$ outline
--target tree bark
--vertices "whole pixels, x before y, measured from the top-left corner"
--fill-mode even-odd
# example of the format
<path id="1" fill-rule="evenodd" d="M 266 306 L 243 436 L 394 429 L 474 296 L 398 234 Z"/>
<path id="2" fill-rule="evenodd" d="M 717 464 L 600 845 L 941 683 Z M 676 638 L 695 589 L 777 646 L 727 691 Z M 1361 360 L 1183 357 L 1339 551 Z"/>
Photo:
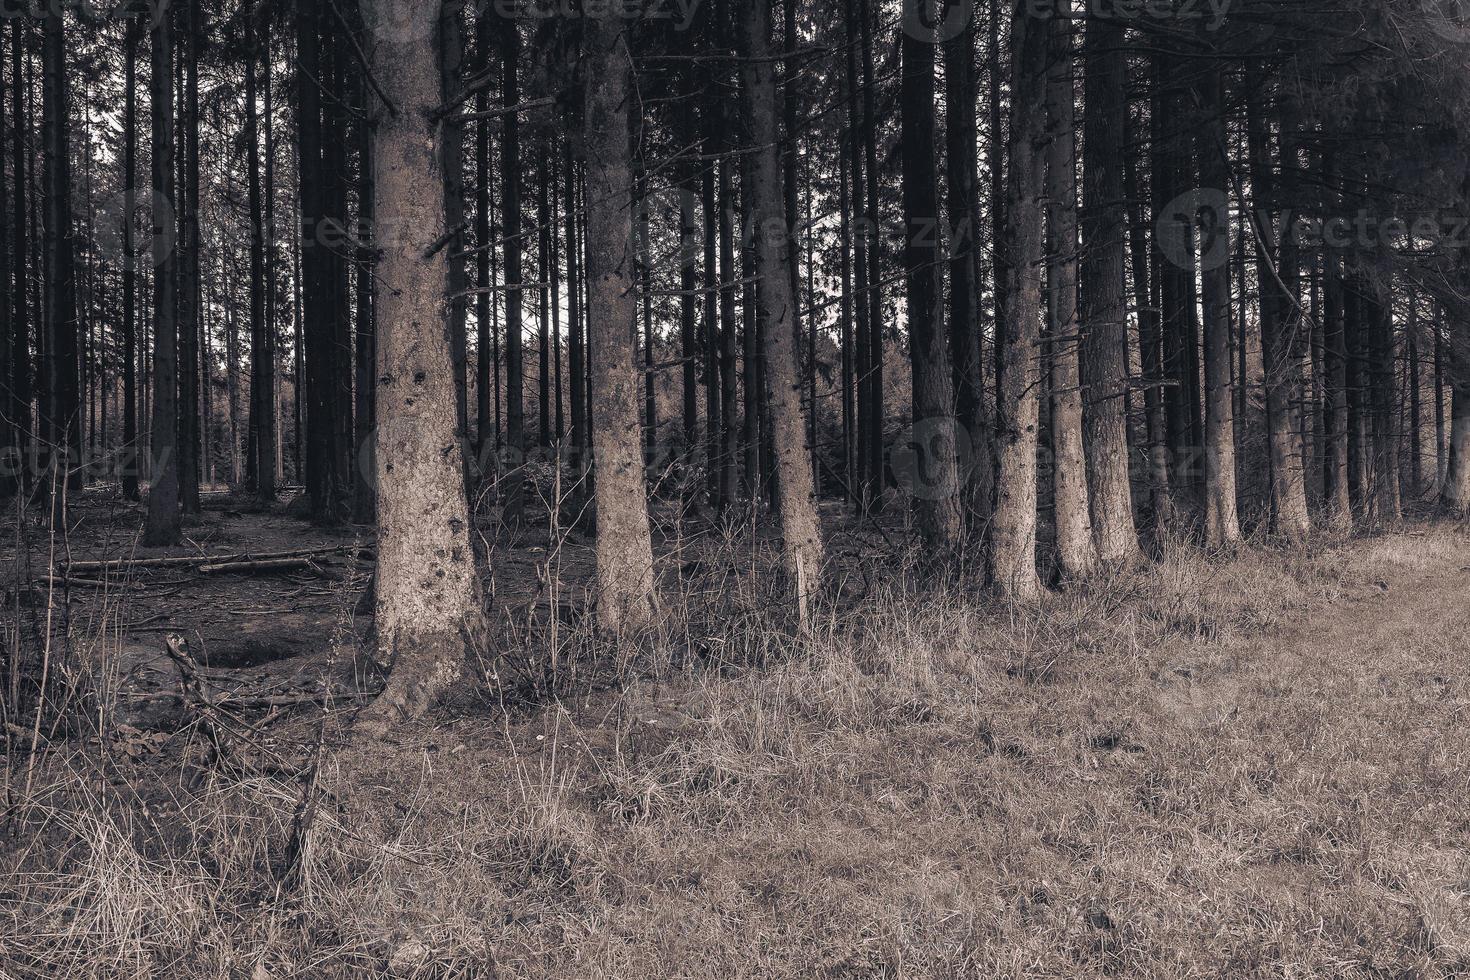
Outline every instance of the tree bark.
<path id="1" fill-rule="evenodd" d="M 524 278 L 522 261 L 523 237 L 519 120 L 518 112 L 508 110 L 503 117 L 501 151 L 503 265 L 505 284 L 505 351 L 506 365 L 505 450 L 509 458 L 508 485 L 503 493 L 503 521 L 517 526 L 523 518 L 525 489 L 525 455 L 522 311 Z M 502 85 L 503 105 L 508 109 L 517 105 L 520 98 L 518 71 L 521 44 L 518 25 L 512 17 L 505 17 L 501 22 Z"/>
<path id="2" fill-rule="evenodd" d="M 1094 571 L 1098 559 L 1093 533 L 1083 432 L 1084 410 L 1079 361 L 1078 280 L 1078 203 L 1076 174 L 1075 103 L 1070 0 L 1059 0 L 1051 25 L 1046 112 L 1048 129 L 1046 197 L 1049 203 L 1047 228 L 1050 415 L 1054 516 L 1058 562 L 1063 577 L 1078 579 Z"/>
<path id="3" fill-rule="evenodd" d="M 942 323 L 943 311 L 938 269 L 943 252 L 940 237 L 935 160 L 935 39 L 921 36 L 915 24 L 902 33 L 900 90 L 902 191 L 905 231 L 903 252 L 911 377 L 913 435 L 910 448 L 914 455 L 911 491 L 920 534 L 930 556 L 944 559 L 954 556 L 959 545 L 964 521 L 961 506 L 952 371 Z"/>
<path id="4" fill-rule="evenodd" d="M 12 90 L 15 94 L 15 109 L 12 120 L 11 216 L 13 220 L 12 253 L 13 294 L 12 301 L 12 360 L 9 367 L 11 392 L 15 409 L 12 417 L 17 435 L 17 450 L 22 461 L 19 489 L 27 487 L 33 440 L 31 435 L 33 387 L 30 333 L 31 323 L 27 278 L 29 263 L 29 238 L 26 217 L 28 153 L 26 145 L 27 119 L 23 69 L 25 62 L 24 32 L 25 19 L 16 19 L 11 22 L 11 44 Z"/>
<path id="5" fill-rule="evenodd" d="M 43 402 L 46 409 L 42 429 L 53 458 L 55 486 L 68 494 L 85 475 L 77 467 L 81 461 L 83 405 L 78 373 L 78 318 L 74 236 L 72 228 L 69 98 L 66 68 L 66 41 L 62 11 L 54 5 L 48 5 L 42 18 L 43 108 L 43 181 L 45 192 L 44 231 L 47 253 L 44 362 L 46 383 Z"/>
<path id="6" fill-rule="evenodd" d="M 182 210 L 179 249 L 179 336 L 178 359 L 179 393 L 179 466 L 182 510 L 191 516 L 200 513 L 201 448 L 201 413 L 199 357 L 202 319 L 200 251 L 199 94 L 200 0 L 183 0 L 184 31 L 183 100 L 179 114 L 182 125 L 182 145 L 180 149 Z"/>
<path id="7" fill-rule="evenodd" d="M 153 215 L 152 220 L 153 306 L 153 404 L 151 454 L 152 484 L 149 495 L 147 520 L 143 540 L 149 546 L 177 545 L 181 540 L 181 524 L 177 413 L 177 323 L 175 317 L 176 252 L 173 235 L 175 192 L 172 80 L 173 43 L 169 17 L 165 12 L 153 20 L 151 40 L 151 94 Z"/>
<path id="8" fill-rule="evenodd" d="M 1282 182 L 1278 188 L 1263 106 L 1254 98 L 1247 103 L 1253 203 L 1260 231 L 1257 254 L 1257 273 L 1261 291 L 1261 325 L 1270 451 L 1273 525 L 1277 533 L 1292 539 L 1304 537 L 1311 528 L 1306 501 L 1300 417 L 1301 351 L 1297 337 L 1303 317 L 1296 288 L 1299 279 L 1298 244 L 1288 227 L 1273 233 L 1275 215 L 1281 210 L 1278 193 L 1287 201 L 1293 200 L 1291 173 L 1297 165 L 1291 119 L 1283 118 L 1280 153 Z M 1280 246 L 1271 246 L 1278 234 Z"/>
<path id="9" fill-rule="evenodd" d="M 654 611 L 654 576 L 646 489 L 640 449 L 639 372 L 635 367 L 633 334 L 637 303 L 633 280 L 635 265 L 632 221 L 633 177 L 630 154 L 631 60 L 626 37 L 632 23 L 613 17 L 593 17 L 584 21 L 585 95 L 584 146 L 586 156 L 587 254 L 590 295 L 588 321 L 592 336 L 592 416 L 597 420 L 593 438 L 597 518 L 596 567 L 598 628 L 607 634 L 620 635 L 647 625 Z"/>
<path id="10" fill-rule="evenodd" d="M 1086 247 L 1080 267 L 1081 375 L 1085 393 L 1085 429 L 1093 524 L 1100 562 L 1110 565 L 1126 564 L 1140 557 L 1130 483 L 1127 396 L 1129 377 L 1124 266 L 1124 236 L 1127 218 L 1124 195 L 1124 137 L 1127 127 L 1125 24 L 1110 17 L 1089 15 L 1085 40 L 1085 121 L 1082 235 Z"/>
<path id="11" fill-rule="evenodd" d="M 1202 112 L 1198 150 L 1201 181 L 1206 193 L 1214 197 L 1214 206 L 1201 207 L 1197 219 L 1200 225 L 1198 252 L 1202 278 L 1205 408 L 1204 473 L 1205 544 L 1213 548 L 1231 547 L 1240 540 L 1240 530 L 1237 508 L 1231 344 L 1233 322 L 1231 313 L 1229 183 L 1226 147 L 1225 109 L 1219 67 L 1212 65 L 1201 69 L 1197 100 Z"/>
<path id="12" fill-rule="evenodd" d="M 1045 103 L 1048 17 L 1034 15 L 1023 3 L 1016 6 L 1011 23 L 1012 50 L 1010 139 L 1007 145 L 1005 233 L 996 251 L 998 276 L 1005 305 L 1000 309 L 998 342 L 1002 347 L 996 427 L 998 460 L 996 506 L 992 526 L 989 573 L 994 586 L 1005 599 L 1025 602 L 1039 598 L 1041 587 L 1036 567 L 1037 485 L 1036 449 L 1039 422 L 1037 344 L 1039 338 L 1041 293 L 1040 269 L 1043 259 L 1042 219 L 1044 184 L 1044 115 L 1033 108 Z"/>
<path id="13" fill-rule="evenodd" d="M 245 94 L 246 114 L 244 135 L 247 155 L 247 206 L 250 224 L 250 286 L 251 384 L 250 424 L 254 454 L 251 464 L 249 482 L 258 501 L 269 504 L 275 499 L 274 352 L 265 313 L 265 268 L 263 211 L 259 143 L 259 118 L 256 79 L 260 54 L 256 32 L 257 10 L 246 11 Z"/>
<path id="14" fill-rule="evenodd" d="M 987 398 L 982 353 L 984 332 L 980 314 L 981 285 L 980 214 L 976 109 L 978 98 L 975 67 L 976 22 L 972 15 L 961 32 L 945 43 L 945 119 L 947 207 L 950 232 L 950 296 L 948 334 L 959 438 L 966 440 L 970 453 L 961 452 L 961 465 L 968 454 L 968 468 L 959 473 L 964 518 L 972 534 L 983 528 L 989 521 L 993 480 Z"/>
<path id="15" fill-rule="evenodd" d="M 777 127 L 774 71 L 770 55 L 770 0 L 752 0 L 742 16 L 745 58 L 741 68 L 744 109 L 755 150 L 750 160 L 750 187 L 755 233 L 756 296 L 765 366 L 765 386 L 775 450 L 777 509 L 781 524 L 783 569 L 795 603 L 799 622 L 805 627 L 810 624 L 810 599 L 820 590 L 823 558 L 809 448 L 801 408 L 800 380 L 796 368 L 793 312 L 797 301 L 787 270 L 794 239 L 782 220 L 783 197 L 781 168 L 776 146 Z"/>
<path id="16" fill-rule="evenodd" d="M 446 231 L 445 134 L 431 120 L 441 98 L 441 53 L 436 40 L 437 4 L 402 6 L 387 0 L 363 0 L 362 9 L 371 43 L 371 71 L 389 104 L 377 106 L 372 158 L 376 218 L 396 234 L 381 241 L 374 302 L 380 322 L 376 378 L 379 393 L 376 461 L 378 536 L 375 624 L 380 655 L 393 666 L 387 688 L 359 720 L 359 728 L 379 734 L 405 718 L 420 716 L 459 680 L 470 644 L 486 633 L 463 481 L 464 475 L 449 336 L 449 256 L 440 244 Z"/>

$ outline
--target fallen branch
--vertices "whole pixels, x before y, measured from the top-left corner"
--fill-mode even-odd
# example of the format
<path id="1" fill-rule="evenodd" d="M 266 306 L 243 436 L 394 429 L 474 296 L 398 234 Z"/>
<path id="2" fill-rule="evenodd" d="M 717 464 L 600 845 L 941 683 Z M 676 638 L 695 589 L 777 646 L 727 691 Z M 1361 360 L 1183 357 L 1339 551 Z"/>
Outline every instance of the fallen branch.
<path id="1" fill-rule="evenodd" d="M 248 561 L 232 561 L 199 566 L 199 571 L 203 574 L 234 573 L 247 573 L 273 571 L 293 570 L 314 567 L 308 558 L 282 558 Z"/>
<path id="2" fill-rule="evenodd" d="M 207 565 L 211 566 L 301 558 L 326 557 L 339 554 L 358 554 L 366 559 L 376 557 L 371 550 L 354 545 L 345 545 L 331 548 L 319 548 L 270 553 L 207 555 L 155 558 L 125 559 L 94 561 L 74 561 L 67 564 L 66 569 L 68 575 L 80 572 L 109 573 L 133 569 L 197 567 Z"/>

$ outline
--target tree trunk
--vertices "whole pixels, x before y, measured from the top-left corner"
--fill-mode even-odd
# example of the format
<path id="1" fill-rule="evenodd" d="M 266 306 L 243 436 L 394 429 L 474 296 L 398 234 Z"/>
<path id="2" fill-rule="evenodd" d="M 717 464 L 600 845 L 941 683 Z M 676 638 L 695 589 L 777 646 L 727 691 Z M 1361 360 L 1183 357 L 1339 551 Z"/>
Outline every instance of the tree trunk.
<path id="1" fill-rule="evenodd" d="M 1093 500 L 1092 514 L 1099 559 L 1109 565 L 1126 564 L 1140 556 L 1131 495 L 1126 395 L 1129 381 L 1124 265 L 1124 230 L 1127 222 L 1124 195 L 1124 136 L 1127 126 L 1125 27 L 1121 21 L 1089 14 L 1085 40 L 1085 76 L 1084 205 L 1081 234 L 1087 246 L 1080 267 L 1081 373 L 1084 388 L 1088 478 Z"/>
<path id="2" fill-rule="evenodd" d="M 273 391 L 274 353 L 265 313 L 265 266 L 263 213 L 259 143 L 259 119 L 256 78 L 260 56 L 256 32 L 256 10 L 246 12 L 245 93 L 246 112 L 245 137 L 247 157 L 247 206 L 250 224 L 250 285 L 251 387 L 250 419 L 251 441 L 254 448 L 248 481 L 258 501 L 269 504 L 275 497 L 275 445 Z"/>
<path id="3" fill-rule="evenodd" d="M 376 461 L 378 536 L 375 625 L 380 656 L 393 665 L 387 688 L 358 722 L 363 729 L 380 734 L 401 719 L 421 715 L 459 680 L 470 644 L 487 634 L 467 510 L 448 322 L 450 259 L 441 244 L 446 230 L 443 135 L 430 120 L 441 99 L 440 52 L 436 39 L 437 4 L 402 6 L 387 0 L 363 0 L 362 9 L 371 45 L 371 71 L 389 104 L 376 106 L 372 159 L 376 218 L 396 233 L 381 239 L 375 305 L 380 325 L 376 377 L 379 393 Z"/>
<path id="4" fill-rule="evenodd" d="M 810 625 L 809 599 L 820 590 L 823 557 L 809 447 L 801 410 L 801 395 L 795 355 L 793 314 L 797 300 L 786 272 L 794 239 L 781 220 L 783 205 L 782 176 L 777 147 L 775 82 L 770 47 L 770 0 L 755 0 L 746 6 L 742 20 L 745 59 L 741 68 L 744 109 L 755 150 L 751 158 L 749 193 L 752 199 L 755 232 L 756 293 L 766 375 L 765 381 L 776 461 L 775 483 L 782 536 L 783 567 L 802 627 Z"/>
<path id="5" fill-rule="evenodd" d="M 983 528 L 989 520 L 993 481 L 985 375 L 982 359 L 983 328 L 980 315 L 981 251 L 977 242 L 980 231 L 976 104 L 978 97 L 975 69 L 976 23 L 972 15 L 961 32 L 945 43 L 945 119 L 947 207 L 950 230 L 950 297 L 948 334 L 959 437 L 967 442 L 960 450 L 960 463 L 969 465 L 959 473 L 964 518 L 972 532 Z"/>
<path id="6" fill-rule="evenodd" d="M 11 218 L 13 222 L 12 253 L 13 294 L 12 299 L 10 385 L 15 412 L 11 417 L 17 434 L 17 450 L 21 459 L 19 489 L 27 487 L 33 440 L 31 435 L 33 387 L 30 337 L 31 321 L 27 279 L 29 263 L 29 239 L 26 218 L 28 153 L 26 145 L 27 119 L 23 69 L 25 62 L 24 33 L 25 19 L 11 21 L 12 91 L 15 95 L 15 109 L 12 120 Z"/>
<path id="7" fill-rule="evenodd" d="M 1201 180 L 1205 193 L 1213 199 L 1198 210 L 1196 219 L 1200 226 L 1198 253 L 1202 281 L 1205 403 L 1204 478 L 1204 520 L 1206 545 L 1218 549 L 1234 545 L 1241 539 L 1237 508 L 1231 344 L 1233 321 L 1231 313 L 1229 179 L 1226 151 L 1225 109 L 1219 67 L 1212 65 L 1202 70 L 1197 91 L 1202 113 L 1198 151 Z"/>
<path id="8" fill-rule="evenodd" d="M 63 12 L 55 6 L 48 6 L 43 17 L 43 172 L 46 203 L 44 229 L 47 252 L 44 361 L 46 382 L 42 431 L 53 454 L 56 486 L 68 494 L 85 475 L 77 467 L 81 460 L 82 395 L 78 375 L 78 330 L 77 287 L 72 223 L 68 85 L 66 71 L 66 43 Z"/>
<path id="9" fill-rule="evenodd" d="M 376 319 L 374 301 L 376 266 L 373 169 L 373 138 L 368 125 L 357 127 L 358 165 L 356 188 L 358 211 L 356 226 L 357 247 L 355 251 L 356 296 L 354 367 L 354 457 L 357 467 L 354 483 L 353 518 L 359 524 L 373 524 L 376 514 L 376 490 L 365 476 L 374 471 L 376 411 L 376 386 L 374 376 L 376 357 Z M 353 87 L 354 96 L 365 115 L 372 103 L 366 78 L 358 77 Z M 461 417 L 461 433 L 465 423 Z"/>
<path id="10" fill-rule="evenodd" d="M 1155 529 L 1167 526 L 1174 520 L 1170 482 L 1169 458 L 1164 407 L 1161 321 L 1156 292 L 1156 278 L 1151 275 L 1153 264 L 1151 260 L 1145 206 L 1139 184 L 1137 153 L 1130 153 L 1125 158 L 1125 191 L 1129 204 L 1129 231 L 1131 268 L 1138 322 L 1140 358 L 1145 391 L 1147 453 L 1149 474 L 1150 512 Z M 1130 126 L 1130 137 L 1137 135 Z"/>
<path id="11" fill-rule="evenodd" d="M 868 301 L 867 335 L 868 365 L 867 377 L 868 391 L 867 459 L 869 467 L 866 483 L 869 505 L 878 504 L 886 488 L 884 361 L 882 282 L 882 229 L 880 199 L 878 191 L 878 119 L 876 105 L 877 76 L 874 61 L 873 22 L 877 15 L 874 0 L 856 0 L 860 10 L 860 34 L 863 68 L 862 96 L 864 127 L 864 201 L 866 209 L 862 242 L 867 249 Z"/>
<path id="12" fill-rule="evenodd" d="M 133 501 L 140 499 L 137 450 L 138 434 L 137 373 L 137 275 L 140 259 L 135 250 L 137 163 L 137 57 L 142 18 L 135 15 L 128 18 L 124 26 L 125 54 L 125 105 L 123 127 L 124 151 L 124 181 L 122 227 L 122 320 L 123 450 L 120 462 L 124 498 Z"/>
<path id="13" fill-rule="evenodd" d="M 1059 0 L 1051 26 L 1046 110 L 1048 134 L 1046 197 L 1049 203 L 1047 228 L 1050 413 L 1054 515 L 1058 561 L 1063 577 L 1082 578 L 1095 570 L 1097 555 L 1091 520 L 1083 429 L 1084 408 L 1079 366 L 1077 181 L 1076 174 L 1075 105 L 1070 0 Z"/>
<path id="14" fill-rule="evenodd" d="M 298 166 L 301 243 L 303 377 L 298 377 L 298 399 L 303 402 L 305 484 L 314 520 L 331 524 L 340 519 L 343 492 L 336 463 L 338 359 L 336 348 L 337 298 L 335 292 L 336 275 L 330 246 L 335 243 L 329 214 L 332 202 L 323 129 L 327 122 L 323 97 L 328 59 L 322 56 L 321 43 L 322 0 L 299 0 L 296 10 Z"/>
<path id="15" fill-rule="evenodd" d="M 943 255 L 938 220 L 935 130 L 935 39 L 922 36 L 915 24 L 902 33 L 900 87 L 902 190 L 905 231 L 903 250 L 912 388 L 912 434 L 909 448 L 914 454 L 910 487 L 920 535 L 930 556 L 951 558 L 959 546 L 963 523 L 960 494 L 952 371 L 942 324 L 942 302 L 938 267 Z"/>
<path id="16" fill-rule="evenodd" d="M 1325 341 L 1324 362 L 1326 394 L 1326 451 L 1324 455 L 1324 489 L 1325 509 L 1329 523 L 1339 526 L 1351 524 L 1352 514 L 1349 494 L 1347 356 L 1344 314 L 1344 294 L 1341 257 L 1334 251 L 1324 251 L 1324 331 Z"/>
<path id="17" fill-rule="evenodd" d="M 1046 93 L 1046 54 L 1049 20 L 1018 4 L 1011 21 L 1012 63 L 1010 139 L 1007 145 L 1005 231 L 997 255 L 998 280 L 1005 303 L 1000 312 L 1002 354 L 996 427 L 998 460 L 996 506 L 993 520 L 989 573 L 1000 595 L 1015 602 L 1038 599 L 1041 589 L 1036 567 L 1038 396 L 1038 370 L 1035 356 L 1039 333 L 1041 294 L 1040 269 L 1043 260 L 1042 217 L 1044 185 L 1044 115 L 1033 108 L 1044 104 Z"/>
<path id="18" fill-rule="evenodd" d="M 646 626 L 654 611 L 654 579 L 647 495 L 640 451 L 639 381 L 633 338 L 637 300 L 634 290 L 633 179 L 630 155 L 631 59 L 625 38 L 630 22 L 603 16 L 584 21 L 585 97 L 584 143 L 587 160 L 587 272 L 591 288 L 588 320 L 592 336 L 592 415 L 598 420 L 593 437 L 597 518 L 596 565 L 598 627 L 606 633 L 617 635 Z"/>
<path id="19" fill-rule="evenodd" d="M 200 513 L 201 416 L 199 356 L 202 319 L 200 252 L 199 95 L 200 0 L 184 0 L 184 67 L 183 103 L 179 110 L 183 126 L 181 155 L 183 205 L 179 251 L 179 336 L 178 359 L 179 387 L 179 466 L 182 510 L 191 515 Z"/>
<path id="20" fill-rule="evenodd" d="M 177 545 L 181 540 L 181 524 L 177 413 L 177 323 L 175 317 L 175 279 L 177 259 L 172 228 L 175 201 L 173 107 L 172 103 L 173 45 L 168 15 L 154 18 L 151 39 L 151 90 L 153 219 L 152 223 L 153 305 L 153 349 L 152 484 L 149 496 L 147 522 L 142 541 L 149 546 Z"/>
<path id="21" fill-rule="evenodd" d="M 17 338 L 12 323 L 12 306 L 13 288 L 7 259 L 9 255 L 11 212 L 0 205 L 0 503 L 9 499 L 21 490 L 25 461 L 21 452 L 21 433 L 15 421 L 19 413 L 10 367 L 16 359 L 15 347 L 21 338 Z M 6 132 L 6 105 L 7 87 L 2 63 L 0 65 L 0 141 Z M 5 178 L 3 160 L 3 142 L 0 143 L 0 203 L 5 201 Z M 125 459 L 123 477 L 126 489 L 127 471 Z"/>
<path id="22" fill-rule="evenodd" d="M 1470 383 L 1455 377 L 1451 379 L 1451 409 L 1450 434 L 1446 475 L 1441 494 L 1441 499 L 1444 505 L 1459 514 L 1463 514 L 1470 509 Z"/>
<path id="23" fill-rule="evenodd" d="M 1261 324 L 1270 450 L 1273 525 L 1277 533 L 1292 539 L 1304 537 L 1311 527 L 1306 502 L 1300 418 L 1301 352 L 1297 337 L 1303 317 L 1296 288 L 1299 278 L 1298 247 L 1295 237 L 1284 227 L 1275 233 L 1274 217 L 1279 210 L 1278 189 L 1263 109 L 1253 98 L 1247 105 L 1254 210 L 1259 231 L 1257 273 L 1261 291 Z M 1281 156 L 1282 183 L 1279 189 L 1285 201 L 1293 201 L 1289 174 L 1297 167 L 1290 119 L 1282 119 Z M 1271 247 L 1279 235 L 1280 246 Z"/>
<path id="24" fill-rule="evenodd" d="M 508 486 L 503 492 L 503 521 L 517 526 L 523 518 L 525 489 L 525 452 L 522 312 L 524 278 L 522 265 L 523 239 L 519 121 L 518 112 L 508 110 L 502 120 L 501 171 L 503 201 L 502 232 L 504 253 L 506 390 L 505 395 L 505 449 L 509 459 Z M 520 97 L 518 74 L 520 43 L 519 28 L 514 19 L 507 17 L 501 21 L 503 106 L 510 109 L 518 104 Z"/>

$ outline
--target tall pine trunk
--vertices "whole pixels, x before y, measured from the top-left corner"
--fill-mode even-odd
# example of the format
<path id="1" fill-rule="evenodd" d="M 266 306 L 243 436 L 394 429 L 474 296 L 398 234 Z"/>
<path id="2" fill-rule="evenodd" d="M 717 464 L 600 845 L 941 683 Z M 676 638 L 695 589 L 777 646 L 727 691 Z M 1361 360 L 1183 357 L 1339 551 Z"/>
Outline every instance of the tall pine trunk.
<path id="1" fill-rule="evenodd" d="M 1129 375 L 1124 265 L 1124 237 L 1127 217 L 1124 196 L 1124 137 L 1127 127 L 1125 27 L 1122 21 L 1106 16 L 1089 16 L 1086 22 L 1084 180 L 1082 233 L 1085 249 L 1080 267 L 1081 376 L 1086 397 L 1084 414 L 1089 484 L 1092 495 L 1092 521 L 1100 560 L 1110 566 L 1130 562 L 1140 556 L 1130 486 L 1127 398 Z"/>
<path id="2" fill-rule="evenodd" d="M 1036 566 L 1037 503 L 1038 368 L 1035 354 L 1040 333 L 1043 195 L 1044 191 L 1044 115 L 1033 108 L 1044 104 L 1047 89 L 1046 62 L 1049 17 L 1034 16 L 1025 4 L 1017 4 L 1011 23 L 1012 50 L 1010 139 L 1007 143 L 1005 233 L 997 250 L 997 280 L 1004 303 L 999 312 L 997 344 L 1001 347 L 998 408 L 996 422 L 998 470 L 989 570 L 992 582 L 1002 596 L 1017 602 L 1038 599 L 1041 588 Z"/>
<path id="3" fill-rule="evenodd" d="M 770 0 L 751 0 L 742 17 L 744 59 L 741 70 L 744 111 L 755 150 L 750 161 L 749 188 L 755 232 L 756 299 L 764 357 L 765 381 L 775 454 L 775 484 L 782 537 L 783 569 L 803 627 L 810 623 L 809 599 L 820 589 L 823 558 L 809 448 L 803 418 L 795 348 L 794 313 L 797 301 L 787 269 L 794 243 L 791 228 L 783 223 L 782 173 L 776 146 L 777 133 L 775 83 L 770 44 Z"/>
<path id="4" fill-rule="evenodd" d="M 175 189 L 172 81 L 173 44 L 170 19 L 166 11 L 154 18 L 151 39 L 151 102 L 153 214 L 152 218 L 153 310 L 153 392 L 151 485 L 143 543 L 150 546 L 177 545 L 181 539 L 180 487 L 177 412 L 177 324 L 175 316 L 175 288 L 177 259 L 173 231 L 167 224 L 174 220 Z"/>
<path id="5" fill-rule="evenodd" d="M 948 333 L 958 434 L 968 444 L 959 451 L 962 466 L 968 457 L 968 472 L 959 472 L 965 520 L 973 531 L 983 527 L 989 518 L 993 480 L 991 465 L 987 395 L 982 358 L 981 285 L 980 212 L 977 141 L 976 24 L 972 16 L 961 31 L 945 43 L 945 120 L 947 207 L 950 232 L 950 292 Z"/>
<path id="6" fill-rule="evenodd" d="M 587 273 L 590 289 L 588 321 L 592 334 L 592 415 L 598 420 L 593 436 L 597 517 L 596 566 L 598 628 L 615 635 L 647 625 L 654 610 L 654 577 L 646 489 L 640 449 L 639 380 L 633 338 L 637 302 L 633 280 L 633 177 L 630 153 L 631 59 L 626 37 L 632 22 L 610 17 L 594 17 L 584 21 L 585 95 L 584 143 L 587 161 Z"/>
<path id="7" fill-rule="evenodd" d="M 274 358 L 272 327 L 266 320 L 265 239 L 259 143 L 259 113 L 257 95 L 257 76 L 260 54 L 256 28 L 256 11 L 251 10 L 246 13 L 245 92 L 245 138 L 247 157 L 247 204 L 250 226 L 250 281 L 251 391 L 250 416 L 251 442 L 254 452 L 250 465 L 250 484 L 257 500 L 267 504 L 275 499 Z"/>
<path id="8" fill-rule="evenodd" d="M 1204 473 L 1204 523 L 1206 544 L 1217 548 L 1235 544 L 1241 538 L 1237 509 L 1232 346 L 1233 319 L 1231 314 L 1229 180 L 1222 85 L 1219 67 L 1212 65 L 1201 69 L 1197 101 L 1201 108 L 1198 148 L 1200 176 L 1205 193 L 1213 196 L 1215 205 L 1199 209 L 1200 232 L 1198 248 L 1202 284 L 1205 406 Z"/>
<path id="9" fill-rule="evenodd" d="M 405 717 L 418 717 L 460 679 L 469 644 L 486 633 L 466 500 L 448 328 L 449 257 L 442 244 L 446 223 L 443 134 L 432 118 L 440 100 L 440 54 L 434 27 L 439 15 L 434 3 L 403 7 L 386 0 L 363 0 L 362 8 L 371 44 L 371 70 L 388 104 L 376 106 L 372 158 L 375 214 L 395 235 L 381 239 L 375 304 L 381 326 L 375 380 L 379 391 L 376 463 L 378 536 L 375 624 L 379 654 L 393 667 L 387 687 L 358 723 L 367 731 L 381 733 Z M 408 30 L 393 30 L 395 10 L 412 19 Z"/>
<path id="10" fill-rule="evenodd" d="M 1051 22 L 1046 112 L 1048 129 L 1047 176 L 1048 331 L 1049 335 L 1050 424 L 1055 530 L 1059 568 L 1066 578 L 1080 578 L 1093 572 L 1098 554 L 1093 536 L 1083 433 L 1084 409 L 1079 360 L 1078 279 L 1078 201 L 1076 173 L 1075 104 L 1072 33 L 1069 0 L 1059 0 L 1057 15 Z"/>
<path id="11" fill-rule="evenodd" d="M 80 469 L 83 403 L 78 372 L 78 319 L 76 269 L 72 223 L 69 106 L 64 15 L 59 7 L 49 4 L 42 19 L 44 228 L 46 246 L 45 341 L 43 346 L 45 371 L 43 432 L 53 455 L 55 486 L 68 492 L 85 476 Z"/>

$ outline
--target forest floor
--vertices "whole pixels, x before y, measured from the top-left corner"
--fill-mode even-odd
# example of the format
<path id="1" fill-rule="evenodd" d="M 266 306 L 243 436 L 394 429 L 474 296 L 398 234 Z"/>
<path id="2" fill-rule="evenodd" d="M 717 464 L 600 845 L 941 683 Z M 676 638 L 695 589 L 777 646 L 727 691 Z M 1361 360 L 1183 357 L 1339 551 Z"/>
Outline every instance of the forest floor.
<path id="1" fill-rule="evenodd" d="M 158 628 L 184 631 L 199 659 L 231 682 L 272 690 L 282 676 L 340 674 L 320 704 L 255 709 L 236 739 L 202 716 L 172 734 L 104 724 L 98 732 L 60 731 L 34 754 L 11 733 L 0 854 L 0 977 L 721 977 L 1460 977 L 1470 972 L 1470 537 L 1459 525 L 1410 524 L 1367 538 L 1209 556 L 1168 544 L 1147 568 L 1059 592 L 1038 609 L 1003 608 L 966 590 L 871 578 L 886 533 L 876 528 L 834 534 L 849 581 L 812 638 L 793 639 L 764 606 L 735 538 L 710 534 L 688 555 L 681 530 L 661 528 L 664 582 L 692 582 L 649 647 L 608 670 L 578 668 L 584 628 L 562 605 L 588 560 L 584 543 L 552 540 L 493 550 L 502 643 L 522 643 L 516 683 L 497 677 L 505 660 L 479 663 L 474 693 L 385 744 L 351 737 L 352 692 L 372 682 L 352 651 L 365 627 L 352 612 L 367 573 L 349 551 L 365 541 L 222 503 L 188 530 L 207 553 L 350 547 L 308 568 L 266 576 L 156 570 L 81 592 L 62 608 L 43 583 L 23 596 L 29 615 L 69 616 L 92 664 L 112 650 L 158 646 Z M 137 514 L 113 504 L 87 510 L 65 542 L 78 557 L 129 552 Z M 52 549 L 39 537 L 27 551 L 31 578 L 46 574 Z M 104 691 L 93 713 L 110 718 Z"/>

